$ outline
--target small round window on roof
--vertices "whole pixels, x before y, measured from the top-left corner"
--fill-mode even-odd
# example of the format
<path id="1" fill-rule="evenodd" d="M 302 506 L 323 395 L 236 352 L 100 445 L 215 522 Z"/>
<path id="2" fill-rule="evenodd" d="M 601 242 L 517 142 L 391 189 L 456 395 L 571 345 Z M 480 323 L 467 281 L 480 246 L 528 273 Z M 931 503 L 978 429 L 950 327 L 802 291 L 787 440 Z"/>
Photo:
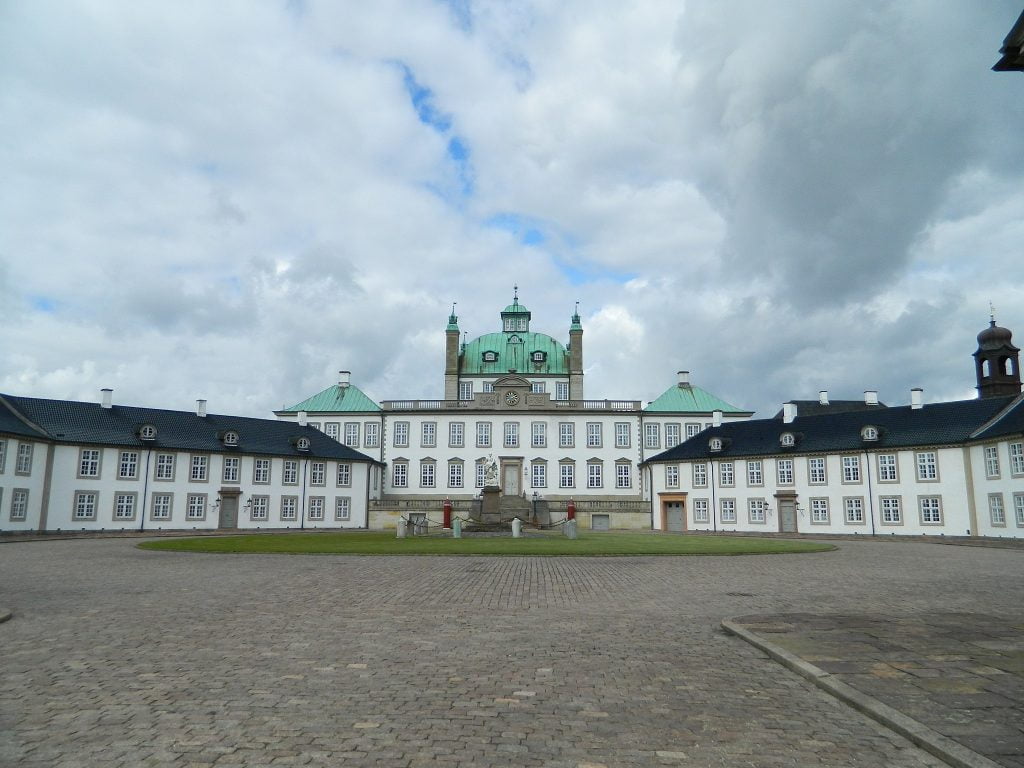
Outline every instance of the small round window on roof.
<path id="1" fill-rule="evenodd" d="M 713 437 L 709 442 L 709 447 L 712 452 L 717 452 L 722 450 L 722 442 L 721 438 Z"/>
<path id="2" fill-rule="evenodd" d="M 300 450 L 304 451 L 309 450 L 310 446 L 310 442 L 308 438 L 304 437 L 300 437 L 296 443 L 296 447 Z"/>
<path id="3" fill-rule="evenodd" d="M 787 432 L 780 435 L 780 442 L 782 446 L 787 447 L 792 447 L 795 443 L 795 437 L 793 433 Z"/>
<path id="4" fill-rule="evenodd" d="M 152 440 L 156 438 L 157 432 L 156 427 L 150 424 L 144 424 L 139 431 L 139 437 L 145 440 Z"/>
<path id="5" fill-rule="evenodd" d="M 225 445 L 233 446 L 238 445 L 239 441 L 239 434 L 232 430 L 224 432 L 223 441 Z"/>
<path id="6" fill-rule="evenodd" d="M 879 432 L 877 427 L 870 425 L 863 427 L 861 434 L 863 441 L 877 441 L 879 438 Z"/>

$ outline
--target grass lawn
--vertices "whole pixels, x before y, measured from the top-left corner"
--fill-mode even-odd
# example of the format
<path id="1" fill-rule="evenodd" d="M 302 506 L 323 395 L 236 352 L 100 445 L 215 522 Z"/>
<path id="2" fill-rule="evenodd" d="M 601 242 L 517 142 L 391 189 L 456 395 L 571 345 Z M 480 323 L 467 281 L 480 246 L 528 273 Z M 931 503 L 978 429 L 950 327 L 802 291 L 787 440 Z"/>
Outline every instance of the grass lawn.
<path id="1" fill-rule="evenodd" d="M 556 555 L 597 556 L 650 555 L 732 555 L 818 552 L 835 549 L 827 543 L 787 539 L 635 533 L 583 533 L 574 541 L 558 533 L 527 538 L 469 536 L 459 539 L 448 537 L 415 537 L 400 539 L 392 532 L 367 531 L 353 532 L 329 531 L 159 539 L 138 544 L 143 549 L 219 553 L 353 554 L 380 555 Z"/>

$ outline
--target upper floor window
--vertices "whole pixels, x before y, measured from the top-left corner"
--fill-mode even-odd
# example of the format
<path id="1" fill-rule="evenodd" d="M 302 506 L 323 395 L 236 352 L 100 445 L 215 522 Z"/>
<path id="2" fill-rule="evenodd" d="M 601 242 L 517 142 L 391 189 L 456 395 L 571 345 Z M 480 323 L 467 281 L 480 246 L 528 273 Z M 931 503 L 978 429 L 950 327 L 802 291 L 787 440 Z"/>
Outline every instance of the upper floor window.
<path id="1" fill-rule="evenodd" d="M 297 449 L 301 451 L 308 451 L 310 448 L 310 442 L 309 438 L 305 437 L 301 437 L 297 439 L 296 445 Z"/>
<path id="2" fill-rule="evenodd" d="M 694 463 L 692 467 L 693 483 L 694 487 L 706 487 L 708 479 L 706 463 Z"/>
<path id="3" fill-rule="evenodd" d="M 491 447 L 491 422 L 476 422 L 476 443 L 477 447 Z"/>
<path id="4" fill-rule="evenodd" d="M 257 484 L 266 484 L 270 482 L 271 459 L 255 459 L 253 467 L 253 482 Z"/>
<path id="5" fill-rule="evenodd" d="M 1000 472 L 997 445 L 984 446 L 984 455 L 986 478 L 999 478 Z"/>
<path id="6" fill-rule="evenodd" d="M 645 448 L 660 448 L 660 425 L 656 423 L 648 423 L 644 425 L 644 434 Z"/>
<path id="7" fill-rule="evenodd" d="M 713 437 L 709 442 L 709 450 L 713 452 L 721 452 L 723 445 L 721 438 L 717 437 Z"/>
<path id="8" fill-rule="evenodd" d="M 473 399 L 473 385 L 472 381 L 460 381 L 458 395 L 460 401 L 469 401 Z"/>
<path id="9" fill-rule="evenodd" d="M 777 483 L 780 485 L 792 485 L 794 482 L 794 465 L 792 459 L 777 459 Z"/>
<path id="10" fill-rule="evenodd" d="M 541 381 L 542 382 L 531 382 L 531 392 L 536 394 L 540 394 L 545 393 L 546 387 L 545 382 Z"/>
<path id="11" fill-rule="evenodd" d="M 240 457 L 224 457 L 223 474 L 222 481 L 226 483 L 234 483 L 239 482 Z"/>
<path id="12" fill-rule="evenodd" d="M 1012 475 L 1016 476 L 1024 474 L 1024 443 L 1009 443 L 1010 467 Z"/>
<path id="13" fill-rule="evenodd" d="M 808 481 L 812 484 L 825 484 L 827 480 L 825 458 L 821 457 L 808 458 Z"/>
<path id="14" fill-rule="evenodd" d="M 598 448 L 602 446 L 602 424 L 599 422 L 589 422 L 587 425 L 587 447 Z"/>
<path id="15" fill-rule="evenodd" d="M 570 448 L 574 447 L 574 424 L 571 422 L 563 422 L 559 424 L 559 447 L 564 448 Z"/>
<path id="16" fill-rule="evenodd" d="M 101 452 L 97 449 L 81 449 L 79 461 L 79 477 L 100 477 L 100 466 Z"/>
<path id="17" fill-rule="evenodd" d="M 322 486 L 325 485 L 325 479 L 326 475 L 325 468 L 325 462 L 310 462 L 310 484 Z"/>
<path id="18" fill-rule="evenodd" d="M 18 444 L 18 450 L 16 459 L 15 470 L 15 474 L 26 475 L 31 474 L 32 467 L 33 449 L 34 447 L 32 443 L 24 443 L 22 442 Z"/>
<path id="19" fill-rule="evenodd" d="M 735 481 L 734 478 L 734 466 L 732 462 L 722 462 L 719 466 L 719 484 L 724 487 L 733 486 Z"/>
<path id="20" fill-rule="evenodd" d="M 355 448 L 359 447 L 359 440 L 360 424 L 357 422 L 349 422 L 344 424 L 344 445 Z"/>
<path id="21" fill-rule="evenodd" d="M 894 482 L 898 481 L 898 471 L 897 458 L 896 454 L 879 454 L 877 458 L 879 481 L 884 482 Z"/>
<path id="22" fill-rule="evenodd" d="M 400 421 L 394 423 L 394 434 L 393 439 L 394 447 L 408 447 L 409 443 L 409 422 Z"/>
<path id="23" fill-rule="evenodd" d="M 436 422 L 424 422 L 421 426 L 421 447 L 436 447 Z"/>
<path id="24" fill-rule="evenodd" d="M 546 447 L 546 423 L 542 422 L 533 422 L 531 426 L 531 447 L 540 448 Z"/>
<path id="25" fill-rule="evenodd" d="M 208 469 L 208 456 L 202 455 L 192 455 L 190 471 L 190 479 L 193 481 L 206 481 Z"/>
<path id="26" fill-rule="evenodd" d="M 667 464 L 665 466 L 665 482 L 666 488 L 679 488 L 679 465 Z"/>
<path id="27" fill-rule="evenodd" d="M 701 423 L 687 423 L 685 426 L 685 430 L 686 438 L 688 439 L 693 437 L 700 433 L 701 429 Z"/>
<path id="28" fill-rule="evenodd" d="M 747 484 L 750 486 L 759 486 L 763 485 L 763 470 L 762 461 L 757 460 L 747 462 Z"/>
<path id="29" fill-rule="evenodd" d="M 616 463 L 616 488 L 630 488 L 632 475 L 630 463 L 622 462 Z"/>
<path id="30" fill-rule="evenodd" d="M 519 446 L 519 426 L 518 422 L 505 422 L 504 427 L 504 447 L 509 448 L 515 448 Z"/>
<path id="31" fill-rule="evenodd" d="M 562 381 L 557 381 L 555 387 L 555 400 L 560 401 L 569 401 L 569 386 L 568 382 Z"/>
<path id="32" fill-rule="evenodd" d="M 336 422 L 326 422 L 324 426 L 324 433 L 328 438 L 338 441 L 340 434 L 340 425 Z"/>
<path id="33" fill-rule="evenodd" d="M 121 479 L 136 479 L 138 471 L 138 460 L 139 454 L 135 451 L 121 451 L 119 459 L 119 468 L 118 477 Z"/>
<path id="34" fill-rule="evenodd" d="M 858 483 L 861 481 L 860 462 L 859 456 L 842 456 L 843 480 L 844 483 Z"/>
<path id="35" fill-rule="evenodd" d="M 379 431 L 380 425 L 373 422 L 368 422 L 364 424 L 364 446 L 370 448 L 379 446 Z"/>
<path id="36" fill-rule="evenodd" d="M 159 453 L 156 457 L 155 479 L 160 480 L 173 480 L 175 472 L 175 455 L 170 453 Z"/>
<path id="37" fill-rule="evenodd" d="M 464 447 L 464 440 L 465 424 L 462 422 L 449 422 L 449 447 Z"/>
<path id="38" fill-rule="evenodd" d="M 936 452 L 932 451 L 925 451 L 916 454 L 917 479 L 920 481 L 938 480 L 937 456 Z"/>
<path id="39" fill-rule="evenodd" d="M 681 425 L 676 423 L 670 423 L 665 425 L 665 448 L 671 448 L 680 443 Z"/>
<path id="40" fill-rule="evenodd" d="M 630 424 L 628 423 L 620 422 L 615 424 L 615 448 L 630 448 Z"/>
<path id="41" fill-rule="evenodd" d="M 5 471 L 6 459 L 7 445 L 7 441 L 3 439 L 0 439 L 0 475 Z"/>

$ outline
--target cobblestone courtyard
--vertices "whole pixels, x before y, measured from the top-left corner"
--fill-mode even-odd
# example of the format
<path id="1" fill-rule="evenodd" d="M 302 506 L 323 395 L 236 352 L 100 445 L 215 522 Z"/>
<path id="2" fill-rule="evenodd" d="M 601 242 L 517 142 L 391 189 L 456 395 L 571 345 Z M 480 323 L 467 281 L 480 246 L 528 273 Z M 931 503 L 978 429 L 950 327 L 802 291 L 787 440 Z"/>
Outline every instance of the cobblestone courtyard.
<path id="1" fill-rule="evenodd" d="M 841 541 L 838 552 L 787 556 L 595 558 L 472 558 L 205 555 L 140 551 L 131 538 L 0 544 L 0 604 L 15 614 L 0 630 L 0 766 L 260 766 L 267 765 L 478 766 L 718 765 L 727 766 L 933 766 L 942 764 L 819 690 L 720 628 L 722 618 L 770 612 L 915 614 L 943 610 L 1020 617 L 1024 592 L 1024 552 L 920 543 Z"/>

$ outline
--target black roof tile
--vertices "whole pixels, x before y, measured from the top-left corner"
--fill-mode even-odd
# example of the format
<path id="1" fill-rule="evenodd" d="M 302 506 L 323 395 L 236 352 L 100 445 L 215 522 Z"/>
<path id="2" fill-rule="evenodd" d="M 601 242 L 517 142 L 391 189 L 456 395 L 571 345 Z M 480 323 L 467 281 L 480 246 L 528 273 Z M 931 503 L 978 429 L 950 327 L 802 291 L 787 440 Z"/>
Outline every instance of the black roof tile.
<path id="1" fill-rule="evenodd" d="M 60 442 L 232 453 L 307 456 L 369 462 L 374 459 L 338 442 L 309 426 L 301 427 L 293 422 L 214 414 L 201 417 L 192 412 L 115 405 L 107 409 L 96 403 L 33 398 L 3 395 L 2 399 L 26 418 L 43 429 L 47 438 Z M 0 402 L 0 432 L 12 420 L 26 426 Z M 156 440 L 149 441 L 138 438 L 138 429 L 146 423 L 157 429 Z M 240 440 L 236 447 L 226 447 L 220 437 L 227 431 L 236 431 Z M 301 436 L 310 439 L 310 451 L 298 451 L 293 440 Z"/>

